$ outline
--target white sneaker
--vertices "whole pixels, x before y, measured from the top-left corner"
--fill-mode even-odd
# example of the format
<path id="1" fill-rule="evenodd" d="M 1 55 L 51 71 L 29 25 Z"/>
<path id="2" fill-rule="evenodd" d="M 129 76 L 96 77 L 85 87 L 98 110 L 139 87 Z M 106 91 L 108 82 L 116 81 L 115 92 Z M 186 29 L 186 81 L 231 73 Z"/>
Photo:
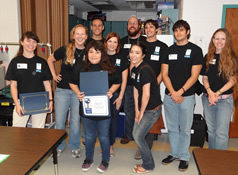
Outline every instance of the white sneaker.
<path id="1" fill-rule="evenodd" d="M 62 154 L 63 150 L 57 150 L 57 157 L 58 157 Z"/>
<path id="2" fill-rule="evenodd" d="M 72 157 L 75 158 L 79 158 L 81 156 L 80 151 L 80 149 L 76 149 L 71 151 L 72 153 Z"/>

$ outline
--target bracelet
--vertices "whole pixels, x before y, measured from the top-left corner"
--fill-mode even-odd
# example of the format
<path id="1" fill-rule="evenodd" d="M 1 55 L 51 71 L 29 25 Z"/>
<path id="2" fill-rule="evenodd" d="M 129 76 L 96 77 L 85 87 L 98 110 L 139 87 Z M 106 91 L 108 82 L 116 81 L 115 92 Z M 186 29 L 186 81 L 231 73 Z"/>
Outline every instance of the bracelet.
<path id="1" fill-rule="evenodd" d="M 216 91 L 221 95 L 223 92 L 220 90 Z"/>
<path id="2" fill-rule="evenodd" d="M 53 99 L 49 99 L 49 103 L 51 101 L 53 101 Z"/>
<path id="3" fill-rule="evenodd" d="M 185 93 L 185 89 L 182 87 L 183 92 Z"/>
<path id="4" fill-rule="evenodd" d="M 206 88 L 207 91 L 210 87 L 207 87 L 209 88 Z"/>

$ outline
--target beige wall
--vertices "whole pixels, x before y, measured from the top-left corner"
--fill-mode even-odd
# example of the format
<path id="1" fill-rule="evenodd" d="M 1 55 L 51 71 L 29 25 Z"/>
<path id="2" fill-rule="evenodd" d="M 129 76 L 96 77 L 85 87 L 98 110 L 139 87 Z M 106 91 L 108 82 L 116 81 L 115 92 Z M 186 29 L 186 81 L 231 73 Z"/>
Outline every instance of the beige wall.
<path id="1" fill-rule="evenodd" d="M 0 29 L 0 42 L 18 42 L 20 38 L 20 17 L 19 0 L 0 0 L 0 18 L 1 16 L 0 24 L 1 28 Z M 9 53 L 7 56 L 10 60 L 11 59 L 14 57 L 18 49 L 18 46 L 8 46 L 9 48 Z M 8 61 L 4 61 L 5 64 Z M 2 46 L 5 48 L 5 45 Z M 0 52 L 0 56 L 1 58 L 1 54 Z M 4 56 L 6 56 L 6 55 L 4 53 Z"/>

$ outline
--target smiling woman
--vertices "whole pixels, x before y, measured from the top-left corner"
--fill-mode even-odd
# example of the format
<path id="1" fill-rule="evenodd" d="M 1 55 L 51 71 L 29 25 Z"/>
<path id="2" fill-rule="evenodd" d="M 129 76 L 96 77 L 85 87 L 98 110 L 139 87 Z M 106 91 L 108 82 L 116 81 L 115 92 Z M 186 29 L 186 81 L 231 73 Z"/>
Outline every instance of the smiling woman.
<path id="1" fill-rule="evenodd" d="M 80 123 L 79 106 L 79 102 L 77 96 L 71 89 L 69 86 L 69 80 L 74 67 L 78 63 L 82 64 L 83 58 L 84 60 L 85 43 L 88 37 L 88 29 L 84 25 L 78 24 L 71 29 L 70 36 L 72 43 L 65 46 L 59 48 L 48 58 L 48 62 L 53 78 L 57 83 L 57 87 L 55 91 L 55 104 L 56 126 L 57 129 L 65 129 L 65 125 L 67 114 L 70 108 L 70 127 L 69 142 L 68 144 L 72 152 L 72 157 L 76 158 L 80 156 L 80 152 L 79 148 L 80 144 Z M 63 60 L 61 66 L 61 72 L 57 76 L 55 69 L 54 62 L 58 60 Z M 58 146 L 58 157 L 62 152 L 66 145 L 65 140 Z"/>
<path id="2" fill-rule="evenodd" d="M 232 43 L 231 36 L 228 30 L 224 28 L 220 28 L 215 31 L 212 37 L 209 45 L 208 54 L 205 56 L 206 64 L 204 64 L 201 74 L 203 75 L 203 84 L 206 89 L 206 93 L 202 97 L 203 107 L 206 118 L 206 121 L 208 129 L 208 141 L 210 149 L 216 149 L 227 150 L 228 146 L 229 132 L 230 122 L 234 106 L 233 103 L 233 89 L 238 87 L 237 82 L 238 70 L 238 60 L 232 47 Z"/>
<path id="3" fill-rule="evenodd" d="M 108 73 L 109 91 L 108 89 L 107 96 L 111 99 L 115 91 L 120 87 L 121 79 L 116 75 L 116 71 L 115 67 L 109 59 L 104 48 L 104 45 L 99 41 L 92 41 L 86 46 L 85 57 L 85 65 L 79 64 L 74 68 L 71 78 L 70 82 L 70 86 L 77 95 L 79 100 L 82 101 L 84 100 L 85 96 L 84 92 L 81 91 L 79 85 L 80 79 L 80 75 L 79 77 L 80 72 L 86 72 L 107 71 Z M 94 147 L 97 135 L 99 139 L 102 152 L 102 160 L 100 164 L 96 170 L 102 173 L 107 170 L 109 165 L 110 155 L 110 150 L 109 129 L 111 120 L 114 116 L 112 111 L 111 117 L 107 116 L 102 116 L 98 117 L 96 116 L 92 116 L 88 117 L 83 115 L 82 118 L 84 129 L 86 134 L 85 139 L 86 153 L 86 157 L 82 166 L 82 171 L 88 171 L 93 163 L 94 153 Z M 100 108 L 101 104 L 96 104 L 99 105 L 95 108 Z M 112 108 L 112 102 L 110 99 L 110 105 Z"/>
<path id="4" fill-rule="evenodd" d="M 13 126 L 20 127 L 26 127 L 27 122 L 30 116 L 28 115 L 24 115 L 24 111 L 22 106 L 20 104 L 18 99 L 20 93 L 27 93 L 47 91 L 49 92 L 50 103 L 49 106 L 51 112 L 53 107 L 52 100 L 52 94 L 50 82 L 52 78 L 49 68 L 46 61 L 42 58 L 37 56 L 36 52 L 37 42 L 39 42 L 39 38 L 34 32 L 29 31 L 22 34 L 20 41 L 20 45 L 19 50 L 16 57 L 11 61 L 6 74 L 6 80 L 10 80 L 11 93 L 13 100 L 15 104 L 15 108 L 13 112 Z M 44 128 L 46 116 L 46 113 L 41 113 L 39 114 L 35 114 L 31 115 L 32 116 L 32 128 Z"/>

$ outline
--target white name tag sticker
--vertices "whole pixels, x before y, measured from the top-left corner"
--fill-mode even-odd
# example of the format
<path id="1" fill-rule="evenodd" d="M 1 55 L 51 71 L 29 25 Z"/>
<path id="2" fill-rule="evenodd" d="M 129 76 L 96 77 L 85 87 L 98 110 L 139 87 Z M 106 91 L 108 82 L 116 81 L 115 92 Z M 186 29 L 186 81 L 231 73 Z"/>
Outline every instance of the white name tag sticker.
<path id="1" fill-rule="evenodd" d="M 132 73 L 131 78 L 134 79 L 135 79 L 135 73 Z"/>
<path id="2" fill-rule="evenodd" d="M 37 70 L 41 70 L 42 65 L 40 64 L 42 63 L 36 63 L 36 68 Z"/>
<path id="3" fill-rule="evenodd" d="M 215 65 L 216 63 L 216 59 L 214 59 L 208 63 L 211 64 Z"/>
<path id="4" fill-rule="evenodd" d="M 155 47 L 155 52 L 160 52 L 160 47 L 158 46 Z"/>
<path id="5" fill-rule="evenodd" d="M 177 54 L 169 54 L 169 60 L 177 60 Z"/>
<path id="6" fill-rule="evenodd" d="M 187 49 L 185 55 L 191 55 L 191 49 Z"/>
<path id="7" fill-rule="evenodd" d="M 76 60 L 74 58 L 73 63 L 74 64 L 75 64 Z"/>
<path id="8" fill-rule="evenodd" d="M 159 55 L 151 55 L 150 59 L 154 61 L 159 61 Z"/>
<path id="9" fill-rule="evenodd" d="M 131 48 L 131 44 L 124 44 L 124 48 L 126 49 L 130 49 Z"/>
<path id="10" fill-rule="evenodd" d="M 116 59 L 116 65 L 120 65 L 121 61 L 121 59 Z"/>
<path id="11" fill-rule="evenodd" d="M 27 64 L 25 63 L 17 63 L 17 69 L 27 69 Z"/>

